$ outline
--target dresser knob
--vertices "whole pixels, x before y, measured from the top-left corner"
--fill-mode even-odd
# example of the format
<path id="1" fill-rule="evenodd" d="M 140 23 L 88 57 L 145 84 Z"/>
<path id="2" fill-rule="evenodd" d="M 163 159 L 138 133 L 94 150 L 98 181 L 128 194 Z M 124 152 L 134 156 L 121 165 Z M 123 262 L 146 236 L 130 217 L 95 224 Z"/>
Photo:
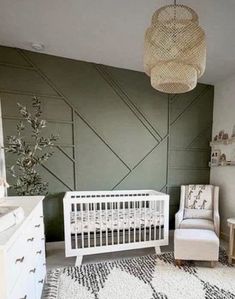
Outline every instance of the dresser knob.
<path id="1" fill-rule="evenodd" d="M 39 228 L 40 226 L 40 224 L 38 224 L 34 226 L 36 227 L 34 228 Z"/>
<path id="2" fill-rule="evenodd" d="M 34 269 L 32 269 L 28 272 L 32 273 L 35 273 L 36 269 L 35 267 Z"/>
<path id="3" fill-rule="evenodd" d="M 22 263 L 24 260 L 24 255 L 23 257 L 16 259 L 15 263 Z"/>
<path id="4" fill-rule="evenodd" d="M 46 239 L 44 237 L 40 239 L 43 241 Z"/>
<path id="5" fill-rule="evenodd" d="M 40 218 L 44 218 L 43 214 L 42 216 L 41 214 Z"/>
<path id="6" fill-rule="evenodd" d="M 41 254 L 43 252 L 40 250 L 35 253 L 37 254 Z"/>
<path id="7" fill-rule="evenodd" d="M 32 238 L 27 239 L 27 242 L 33 242 L 34 240 L 33 236 Z"/>
<path id="8" fill-rule="evenodd" d="M 23 297 L 18 299 L 26 299 L 27 297 L 27 295 L 26 295 Z"/>
<path id="9" fill-rule="evenodd" d="M 44 280 L 43 279 L 39 281 L 37 282 L 39 283 L 43 283 Z"/>

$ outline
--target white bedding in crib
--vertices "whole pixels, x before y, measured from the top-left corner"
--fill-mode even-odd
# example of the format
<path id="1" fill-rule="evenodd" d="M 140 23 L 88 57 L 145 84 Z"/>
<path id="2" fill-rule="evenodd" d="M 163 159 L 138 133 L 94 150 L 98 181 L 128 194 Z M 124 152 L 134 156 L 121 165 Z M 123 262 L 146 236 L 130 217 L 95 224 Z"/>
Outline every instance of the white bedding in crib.
<path id="1" fill-rule="evenodd" d="M 143 209 L 135 208 L 137 209 L 111 210 L 107 210 L 107 213 L 105 210 L 99 211 L 89 211 L 89 222 L 88 219 L 88 212 L 86 211 L 81 212 L 77 212 L 75 217 L 75 212 L 71 212 L 71 234 L 76 233 L 100 231 L 100 230 L 104 231 L 107 229 L 113 230 L 114 229 L 120 229 L 139 228 L 164 225 L 164 216 L 155 210 L 150 208 Z"/>

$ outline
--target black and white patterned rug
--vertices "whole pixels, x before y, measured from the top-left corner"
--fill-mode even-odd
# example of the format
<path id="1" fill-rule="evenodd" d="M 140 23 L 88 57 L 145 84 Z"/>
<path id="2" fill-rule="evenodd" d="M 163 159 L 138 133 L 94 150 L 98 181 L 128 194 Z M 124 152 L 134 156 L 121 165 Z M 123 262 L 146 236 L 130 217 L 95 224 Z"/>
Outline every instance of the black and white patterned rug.
<path id="1" fill-rule="evenodd" d="M 172 253 L 164 253 L 160 255 L 150 255 L 141 257 L 101 263 L 83 265 L 79 267 L 69 267 L 50 270 L 48 274 L 47 282 L 44 292 L 45 299 L 147 299 L 198 299 L 202 298 L 211 299 L 235 299 L 235 267 L 228 264 L 225 252 L 221 249 L 219 262 L 215 268 L 203 267 L 198 267 L 191 263 L 186 264 L 181 267 L 176 266 Z"/>

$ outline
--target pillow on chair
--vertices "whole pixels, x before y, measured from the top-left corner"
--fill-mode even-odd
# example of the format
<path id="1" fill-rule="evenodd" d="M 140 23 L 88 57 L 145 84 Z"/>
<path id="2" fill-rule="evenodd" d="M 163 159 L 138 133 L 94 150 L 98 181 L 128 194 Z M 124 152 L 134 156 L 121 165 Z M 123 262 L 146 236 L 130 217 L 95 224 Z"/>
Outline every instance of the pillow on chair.
<path id="1" fill-rule="evenodd" d="M 199 219 L 207 219 L 212 220 L 213 218 L 213 186 L 211 185 L 188 185 L 186 191 L 185 196 L 185 200 L 184 219 L 198 218 Z"/>

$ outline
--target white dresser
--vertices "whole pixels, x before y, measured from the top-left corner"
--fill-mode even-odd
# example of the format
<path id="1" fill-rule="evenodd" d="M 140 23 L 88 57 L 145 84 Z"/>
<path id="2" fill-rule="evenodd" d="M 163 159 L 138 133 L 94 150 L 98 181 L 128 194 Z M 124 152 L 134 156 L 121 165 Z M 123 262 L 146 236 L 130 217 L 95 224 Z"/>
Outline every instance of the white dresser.
<path id="1" fill-rule="evenodd" d="M 40 299 L 46 273 L 45 250 L 45 241 L 42 202 L 44 197 L 40 196 L 31 196 L 29 197 L 8 197 L 0 206 L 7 205 L 20 206 L 23 208 L 25 216 L 22 222 L 0 233 L 0 299 Z"/>

